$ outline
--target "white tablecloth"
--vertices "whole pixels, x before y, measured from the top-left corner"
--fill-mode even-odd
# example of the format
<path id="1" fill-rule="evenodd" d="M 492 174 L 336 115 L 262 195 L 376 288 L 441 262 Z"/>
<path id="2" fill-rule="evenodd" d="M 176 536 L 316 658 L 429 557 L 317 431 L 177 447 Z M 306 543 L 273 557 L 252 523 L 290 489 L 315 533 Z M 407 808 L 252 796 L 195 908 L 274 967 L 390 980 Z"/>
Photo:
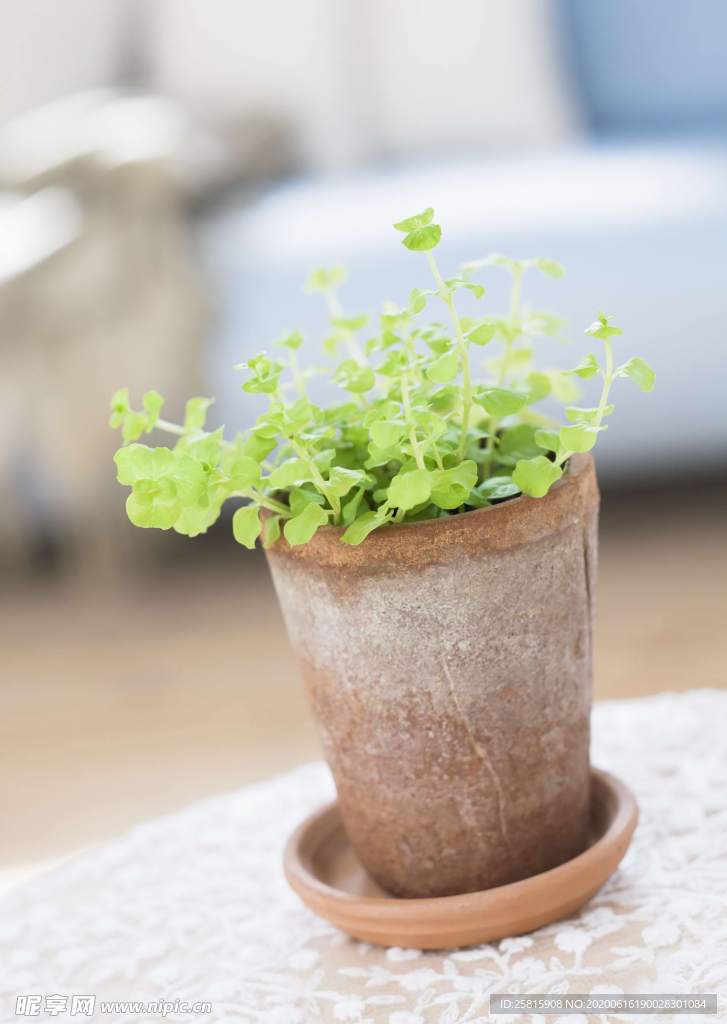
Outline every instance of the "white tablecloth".
<path id="1" fill-rule="evenodd" d="M 282 847 L 296 823 L 334 793 L 326 767 L 317 763 L 135 828 L 127 836 L 7 895 L 0 906 L 0 987 L 3 1021 L 15 1020 L 16 996 L 96 994 L 95 1020 L 161 1021 L 160 1012 L 101 1013 L 100 1000 L 179 1000 L 212 1002 L 211 1014 L 169 1014 L 166 1019 L 303 1024 L 319 1021 L 400 1024 L 454 1024 L 487 1020 L 488 993 L 727 992 L 727 692 L 703 691 L 597 704 L 593 717 L 593 762 L 625 779 L 640 803 L 641 822 L 622 866 L 580 914 L 528 935 L 467 949 L 428 953 L 374 947 L 350 939 L 306 909 L 285 882 L 281 868 Z M 79 1021 L 89 1017 L 70 1014 L 71 1000 L 55 1019 Z M 584 1017 L 567 1016 L 563 1024 L 582 1024 Z M 669 1016 L 633 1020 L 669 1020 Z"/>

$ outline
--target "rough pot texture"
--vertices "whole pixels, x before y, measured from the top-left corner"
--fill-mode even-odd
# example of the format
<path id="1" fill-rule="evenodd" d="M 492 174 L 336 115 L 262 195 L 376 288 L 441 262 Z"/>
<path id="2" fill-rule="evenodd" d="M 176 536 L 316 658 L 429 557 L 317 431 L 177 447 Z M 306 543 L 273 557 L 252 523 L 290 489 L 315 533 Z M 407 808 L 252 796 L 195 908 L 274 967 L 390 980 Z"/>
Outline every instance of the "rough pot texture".
<path id="1" fill-rule="evenodd" d="M 592 660 L 592 605 L 596 571 L 598 494 L 592 456 L 574 455 L 567 472 L 542 500 L 523 497 L 489 508 L 443 519 L 380 528 L 356 548 L 340 543 L 341 528 L 321 528 L 310 544 L 291 548 L 281 538 L 267 553 L 289 635 L 298 658 L 327 759 L 336 782 L 342 819 L 352 844 L 370 874 L 388 891 L 402 897 L 432 897 L 475 891 L 516 881 L 559 865 L 582 851 L 586 843 L 589 803 L 589 730 Z"/>

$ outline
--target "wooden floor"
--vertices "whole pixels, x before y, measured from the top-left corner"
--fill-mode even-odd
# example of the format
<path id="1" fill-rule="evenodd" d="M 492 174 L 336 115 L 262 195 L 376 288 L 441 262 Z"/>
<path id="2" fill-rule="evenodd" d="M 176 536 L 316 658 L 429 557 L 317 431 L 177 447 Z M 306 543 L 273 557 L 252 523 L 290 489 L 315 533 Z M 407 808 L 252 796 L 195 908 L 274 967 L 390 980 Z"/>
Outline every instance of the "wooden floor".
<path id="1" fill-rule="evenodd" d="M 209 553 L 202 555 L 203 537 L 189 558 L 177 559 L 127 592 L 83 597 L 53 582 L 16 585 L 4 595 L 0 613 L 3 716 L 0 725 L 0 801 L 4 825 L 0 840 L 0 889 L 69 854 L 112 837 L 133 824 L 203 798 L 288 769 L 320 753 L 264 563 L 231 542 L 210 541 Z M 595 698 L 627 697 L 692 687 L 725 686 L 724 600 L 725 554 L 722 502 L 705 502 L 697 522 L 680 501 L 644 502 L 619 499 L 606 506 L 601 538 L 595 683 Z"/>

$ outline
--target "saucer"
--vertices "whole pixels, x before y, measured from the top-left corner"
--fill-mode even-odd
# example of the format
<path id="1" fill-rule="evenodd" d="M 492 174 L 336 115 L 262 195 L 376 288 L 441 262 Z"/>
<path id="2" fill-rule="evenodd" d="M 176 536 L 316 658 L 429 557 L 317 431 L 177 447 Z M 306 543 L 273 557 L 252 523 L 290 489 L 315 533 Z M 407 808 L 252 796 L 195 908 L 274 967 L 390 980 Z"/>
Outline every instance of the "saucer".
<path id="1" fill-rule="evenodd" d="M 436 949 L 470 945 L 520 935 L 565 917 L 590 900 L 615 870 L 629 846 L 639 816 L 636 801 L 627 787 L 610 773 L 591 768 L 590 845 L 583 853 L 555 868 L 523 880 L 495 888 L 453 896 L 418 899 L 402 899 L 389 895 L 373 881 L 361 864 L 347 838 L 335 800 L 316 811 L 301 824 L 288 841 L 283 866 L 289 883 L 310 909 L 355 938 L 383 946 Z"/>

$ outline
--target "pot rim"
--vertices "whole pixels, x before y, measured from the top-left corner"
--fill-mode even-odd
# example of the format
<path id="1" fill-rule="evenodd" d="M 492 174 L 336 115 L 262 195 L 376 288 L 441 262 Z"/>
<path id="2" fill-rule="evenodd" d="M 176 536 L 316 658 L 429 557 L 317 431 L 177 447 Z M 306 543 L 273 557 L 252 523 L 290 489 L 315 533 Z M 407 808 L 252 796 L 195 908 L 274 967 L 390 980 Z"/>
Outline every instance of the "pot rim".
<path id="1" fill-rule="evenodd" d="M 561 478 L 553 484 L 542 498 L 535 498 L 521 493 L 517 496 L 480 509 L 475 509 L 453 516 L 434 518 L 405 523 L 395 523 L 391 521 L 385 525 L 398 531 L 403 528 L 422 527 L 436 525 L 445 525 L 455 519 L 461 521 L 466 518 L 487 513 L 491 515 L 504 507 L 510 509 L 523 503 L 532 501 L 543 502 L 552 494 L 570 482 L 584 470 L 594 460 L 591 452 L 573 453 L 568 462 L 568 468 Z M 343 534 L 348 527 L 330 525 L 318 527 L 315 536 L 324 535 L 333 536 Z M 260 511 L 264 519 L 268 519 L 277 513 L 262 507 Z"/>
<path id="2" fill-rule="evenodd" d="M 574 512 L 599 503 L 592 453 L 573 454 L 566 471 L 541 499 L 522 495 L 493 506 L 443 518 L 396 524 L 388 523 L 385 529 L 374 530 L 358 547 L 340 542 L 346 527 L 329 525 L 320 527 L 309 543 L 292 547 L 282 536 L 265 551 L 267 556 L 285 556 L 303 560 L 322 560 L 330 564 L 365 564 L 402 561 L 423 563 L 439 559 L 442 546 L 476 550 L 512 547 L 560 529 L 573 520 Z M 263 522 L 275 513 L 261 508 Z"/>
<path id="3" fill-rule="evenodd" d="M 551 486 L 546 495 L 541 498 L 536 498 L 520 493 L 517 497 L 513 497 L 481 509 L 474 509 L 456 516 L 450 516 L 404 523 L 397 523 L 391 522 L 386 525 L 397 528 L 420 527 L 429 524 L 446 524 L 453 519 L 461 520 L 483 513 L 491 513 L 508 505 L 511 509 L 524 502 L 545 501 L 551 493 L 560 489 L 578 475 L 589 461 L 594 461 L 591 452 L 586 453 L 575 453 L 568 461 L 568 467 L 562 477 Z M 334 526 L 327 526 L 320 529 L 327 531 L 345 532 L 346 527 Z"/>

